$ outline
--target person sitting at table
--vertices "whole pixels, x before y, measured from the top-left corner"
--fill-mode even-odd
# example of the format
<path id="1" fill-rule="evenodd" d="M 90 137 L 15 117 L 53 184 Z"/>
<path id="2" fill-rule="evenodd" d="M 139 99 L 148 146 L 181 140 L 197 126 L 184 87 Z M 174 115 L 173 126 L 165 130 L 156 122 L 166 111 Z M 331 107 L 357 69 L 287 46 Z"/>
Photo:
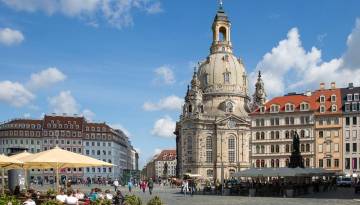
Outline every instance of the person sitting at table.
<path id="1" fill-rule="evenodd" d="M 89 195 L 89 198 L 91 202 L 92 202 L 96 201 L 99 197 L 97 191 L 96 193 L 96 189 L 92 189 Z"/>
<path id="2" fill-rule="evenodd" d="M 117 190 L 116 194 L 113 199 L 113 204 L 116 205 L 123 205 L 124 197 L 122 194 L 120 190 Z"/>
<path id="3" fill-rule="evenodd" d="M 104 199 L 108 200 L 112 200 L 113 198 L 113 196 L 110 192 L 110 190 L 106 190 L 105 192 L 105 196 Z"/>
<path id="4" fill-rule="evenodd" d="M 31 194 L 27 193 L 28 194 L 25 194 L 26 199 L 23 204 L 24 205 L 36 205 L 35 201 L 32 199 Z"/>
<path id="5" fill-rule="evenodd" d="M 78 199 L 74 196 L 74 192 L 70 190 L 68 190 L 67 195 L 67 197 L 65 199 L 64 204 L 69 205 L 78 205 L 79 203 L 78 204 Z"/>
<path id="6" fill-rule="evenodd" d="M 56 200 L 62 203 L 64 203 L 67 196 L 65 195 L 63 190 L 61 190 L 59 194 L 56 196 Z"/>
<path id="7" fill-rule="evenodd" d="M 75 197 L 79 200 L 83 200 L 85 198 L 85 194 L 81 192 L 80 191 L 78 188 L 75 194 Z"/>

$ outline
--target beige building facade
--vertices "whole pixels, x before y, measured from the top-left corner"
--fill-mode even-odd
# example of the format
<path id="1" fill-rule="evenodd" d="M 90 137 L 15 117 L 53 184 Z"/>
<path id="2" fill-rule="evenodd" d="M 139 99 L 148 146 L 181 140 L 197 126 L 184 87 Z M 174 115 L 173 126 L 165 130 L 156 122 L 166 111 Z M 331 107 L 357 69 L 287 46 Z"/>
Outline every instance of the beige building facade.
<path id="1" fill-rule="evenodd" d="M 203 61 L 199 62 L 199 67 L 195 71 L 189 88 L 186 95 L 182 113 L 175 129 L 177 149 L 177 175 L 180 176 L 185 173 L 199 174 L 206 177 L 219 180 L 230 177 L 231 173 L 249 167 L 250 129 L 249 109 L 248 105 L 250 100 L 248 92 L 248 83 L 246 71 L 242 60 L 233 55 L 231 39 L 231 24 L 227 16 L 222 7 L 220 7 L 215 17 L 212 28 L 213 34 L 213 40 L 210 51 L 210 55 Z"/>

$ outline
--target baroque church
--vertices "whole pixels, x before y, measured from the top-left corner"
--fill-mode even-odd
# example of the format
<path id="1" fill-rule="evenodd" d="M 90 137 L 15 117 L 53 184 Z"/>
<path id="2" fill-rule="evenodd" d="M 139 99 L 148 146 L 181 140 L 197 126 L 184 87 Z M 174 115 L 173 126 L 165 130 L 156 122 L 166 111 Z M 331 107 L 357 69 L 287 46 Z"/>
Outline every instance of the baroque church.
<path id="1" fill-rule="evenodd" d="M 242 60 L 234 55 L 231 39 L 231 23 L 221 4 L 212 23 L 213 40 L 210 49 L 210 53 L 206 59 L 199 62 L 198 67 L 194 72 L 191 82 L 186 94 L 184 106 L 175 130 L 176 140 L 177 162 L 177 175 L 181 176 L 185 173 L 199 174 L 207 178 L 222 180 L 230 177 L 231 173 L 250 167 L 250 145 L 251 135 L 250 128 L 251 124 L 249 113 L 259 105 L 265 102 L 266 95 L 264 91 L 260 73 L 256 87 L 254 98 L 252 103 L 249 95 L 247 74 Z"/>

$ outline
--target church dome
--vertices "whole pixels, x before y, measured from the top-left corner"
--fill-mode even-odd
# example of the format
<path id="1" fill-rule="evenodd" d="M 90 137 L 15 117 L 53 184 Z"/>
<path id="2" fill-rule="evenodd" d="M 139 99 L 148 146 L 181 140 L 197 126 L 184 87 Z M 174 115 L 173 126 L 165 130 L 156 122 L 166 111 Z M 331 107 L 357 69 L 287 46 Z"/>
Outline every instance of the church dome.
<path id="1" fill-rule="evenodd" d="M 214 93 L 232 93 L 238 95 L 248 96 L 247 89 L 247 78 L 244 66 L 239 58 L 238 60 L 232 53 L 222 52 L 224 53 L 215 53 L 208 56 L 207 60 L 200 65 L 198 72 L 198 77 L 200 81 L 201 87 L 204 92 L 209 94 Z"/>

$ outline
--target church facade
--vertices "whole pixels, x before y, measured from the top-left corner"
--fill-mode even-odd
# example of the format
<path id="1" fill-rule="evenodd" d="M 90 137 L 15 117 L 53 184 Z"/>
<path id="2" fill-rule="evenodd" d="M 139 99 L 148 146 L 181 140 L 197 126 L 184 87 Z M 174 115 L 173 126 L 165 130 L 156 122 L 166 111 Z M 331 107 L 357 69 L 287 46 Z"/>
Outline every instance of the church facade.
<path id="1" fill-rule="evenodd" d="M 248 80 L 245 68 L 242 60 L 234 55 L 231 39 L 231 23 L 221 5 L 214 19 L 212 27 L 213 37 L 210 53 L 206 59 L 199 62 L 197 69 L 195 69 L 191 82 L 186 94 L 184 106 L 175 130 L 177 155 L 177 175 L 181 176 L 185 173 L 199 174 L 206 177 L 221 180 L 230 177 L 231 172 L 236 172 L 242 169 L 250 167 L 250 141 L 251 135 L 250 128 L 251 122 L 249 117 L 250 109 L 250 100 L 248 88 Z M 265 96 L 265 93 L 261 93 L 257 96 Z"/>

